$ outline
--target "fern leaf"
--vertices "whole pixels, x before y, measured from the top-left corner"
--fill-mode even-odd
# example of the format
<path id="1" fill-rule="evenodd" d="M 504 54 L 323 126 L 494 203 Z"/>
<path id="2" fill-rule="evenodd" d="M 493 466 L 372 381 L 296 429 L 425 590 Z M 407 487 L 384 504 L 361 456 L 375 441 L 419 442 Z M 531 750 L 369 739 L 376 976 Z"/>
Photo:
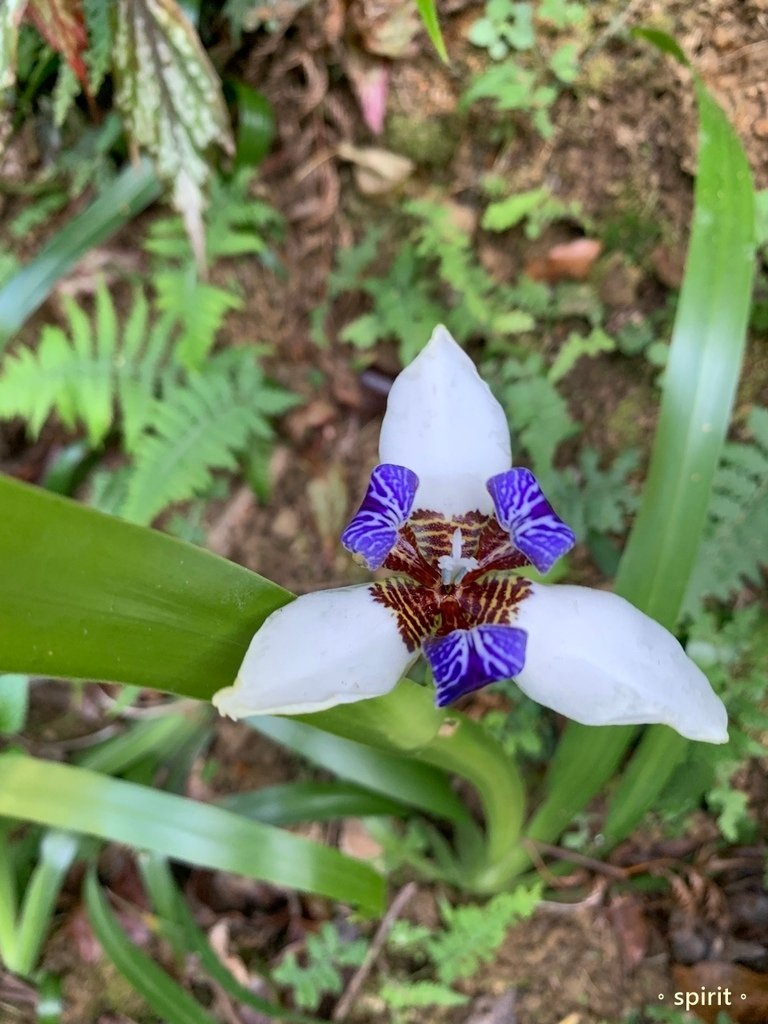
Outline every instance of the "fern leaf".
<path id="1" fill-rule="evenodd" d="M 95 337 L 88 317 L 73 299 L 66 298 L 65 311 L 69 324 L 69 337 L 58 327 L 46 326 L 43 330 L 37 351 L 21 350 L 8 358 L 0 382 L 0 416 L 18 415 L 25 418 L 32 436 L 36 436 L 50 414 L 56 411 L 67 428 L 74 428 L 78 420 L 83 420 L 90 445 L 95 447 L 102 442 L 112 423 L 112 386 L 115 334 L 108 331 Z"/>
<path id="2" fill-rule="evenodd" d="M 242 308 L 242 301 L 231 292 L 199 280 L 192 265 L 182 270 L 174 270 L 158 273 L 155 278 L 158 308 L 173 317 L 180 327 L 180 332 L 176 346 L 176 357 L 181 365 L 187 369 L 198 369 L 212 348 L 217 334 L 229 310 Z"/>
<path id="3" fill-rule="evenodd" d="M 88 48 L 85 54 L 85 60 L 88 70 L 90 90 L 94 96 L 97 94 L 111 65 L 113 39 L 110 6 L 101 0 L 83 0 L 83 10 L 88 33 Z"/>
<path id="4" fill-rule="evenodd" d="M 210 264 L 224 258 L 249 254 L 258 255 L 266 249 L 266 237 L 273 235 L 282 222 L 276 210 L 261 200 L 251 198 L 249 194 L 254 171 L 249 168 L 240 171 L 227 180 L 217 176 L 212 179 L 205 220 L 206 230 L 206 254 Z M 185 262 L 192 256 L 192 250 L 180 216 L 157 219 L 151 226 L 145 248 L 150 252 L 165 259 Z"/>
<path id="5" fill-rule="evenodd" d="M 762 581 L 761 568 L 768 565 L 768 409 L 754 407 L 747 421 L 753 440 L 746 444 L 726 445 L 714 483 L 706 532 L 685 598 L 683 613 L 694 616 L 706 595 L 725 601 L 746 581 L 758 584 Z"/>
<path id="6" fill-rule="evenodd" d="M 149 307 L 143 293 L 137 292 L 125 331 L 117 375 L 117 398 L 121 413 L 124 445 L 127 452 L 133 454 L 145 429 L 151 420 L 158 391 L 163 375 L 163 368 L 170 358 L 172 347 L 171 317 L 162 317 L 147 329 Z"/>
<path id="7" fill-rule="evenodd" d="M 292 400 L 285 393 L 266 384 L 254 357 L 248 353 L 238 360 L 215 358 L 187 381 L 175 381 L 164 390 L 163 398 L 153 404 L 151 430 L 145 430 L 135 446 L 135 470 L 129 486 L 123 514 L 134 522 L 149 523 L 166 506 L 204 492 L 212 484 L 212 471 L 216 469 L 235 469 L 238 453 L 245 448 L 251 436 L 272 436 L 267 416 L 286 407 Z"/>

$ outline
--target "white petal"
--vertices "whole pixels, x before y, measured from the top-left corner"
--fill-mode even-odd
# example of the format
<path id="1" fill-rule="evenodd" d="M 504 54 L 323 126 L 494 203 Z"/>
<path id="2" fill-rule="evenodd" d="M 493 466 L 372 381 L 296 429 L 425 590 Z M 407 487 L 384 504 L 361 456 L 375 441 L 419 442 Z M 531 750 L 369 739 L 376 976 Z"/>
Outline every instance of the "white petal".
<path id="1" fill-rule="evenodd" d="M 271 614 L 254 636 L 233 686 L 217 691 L 212 700 L 220 712 L 236 719 L 258 714 L 291 714 L 308 713 L 384 694 L 394 687 L 414 659 L 399 635 L 394 615 L 390 610 L 374 601 L 368 586 L 356 586 L 308 594 Z"/>
<path id="2" fill-rule="evenodd" d="M 493 510 L 493 503 L 484 485 L 489 478 L 512 467 L 509 429 L 504 411 L 478 373 L 473 363 L 443 326 L 437 326 L 424 350 L 399 375 L 392 385 L 380 437 L 380 462 L 407 466 L 421 478 L 413 508 L 427 508 L 449 516 L 476 510 L 490 514 Z"/>
<path id="3" fill-rule="evenodd" d="M 687 656 L 679 643 L 667 630 L 618 595 L 582 587 L 561 585 L 549 586 L 533 585 L 531 594 L 522 601 L 514 624 L 528 631 L 525 666 L 516 681 L 520 688 L 536 701 L 586 725 L 665 723 L 690 739 L 719 743 L 727 742 L 727 713 L 704 674 Z"/>

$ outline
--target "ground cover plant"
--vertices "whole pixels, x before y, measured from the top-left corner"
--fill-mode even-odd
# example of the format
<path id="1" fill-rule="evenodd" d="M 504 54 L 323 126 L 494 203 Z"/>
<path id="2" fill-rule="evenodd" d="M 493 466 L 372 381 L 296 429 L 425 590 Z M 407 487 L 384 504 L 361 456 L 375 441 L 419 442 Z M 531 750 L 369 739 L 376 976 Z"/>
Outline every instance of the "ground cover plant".
<path id="1" fill-rule="evenodd" d="M 0 260 L 0 551 L 0 736 L 0 1017 L 15 1021 L 111 1022 L 517 1020 L 547 1024 L 765 1020 L 765 676 L 768 634 L 764 596 L 768 378 L 763 350 L 766 240 L 764 170 L 755 156 L 762 91 L 748 82 L 753 41 L 747 15 L 729 7 L 638 11 L 575 3 L 405 4 L 385 13 L 319 4 L 290 9 L 127 0 L 114 5 L 16 0 L 0 10 L 0 229 L 9 245 Z M 432 683 L 447 688 L 432 635 L 408 678 L 369 700 L 341 704 L 329 646 L 311 684 L 330 677 L 330 700 L 248 718 L 268 691 L 286 698 L 312 634 L 296 634 L 256 690 L 231 723 L 217 718 L 210 699 L 232 685 L 249 643 L 333 588 L 370 585 L 337 539 L 377 568 L 352 515 L 367 487 L 387 393 L 442 321 L 472 358 L 512 436 L 514 466 L 530 468 L 569 532 L 554 566 L 531 547 L 522 590 L 566 583 L 618 593 L 682 640 L 701 697 L 669 718 L 644 705 L 642 721 L 675 725 L 583 726 L 544 709 L 508 678 L 437 708 Z M 710 685 L 729 713 L 728 743 L 693 742 Z M 449 588 L 474 571 L 460 530 L 440 564 Z M 598 703 L 587 698 L 571 717 L 594 722 Z"/>

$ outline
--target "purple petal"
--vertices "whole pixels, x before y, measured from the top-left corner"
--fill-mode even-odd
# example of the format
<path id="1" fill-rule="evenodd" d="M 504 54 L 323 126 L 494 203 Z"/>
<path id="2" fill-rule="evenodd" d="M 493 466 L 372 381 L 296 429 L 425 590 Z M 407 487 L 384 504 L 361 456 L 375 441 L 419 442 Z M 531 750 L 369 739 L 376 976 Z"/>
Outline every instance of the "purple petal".
<path id="1" fill-rule="evenodd" d="M 367 567 L 372 570 L 380 567 L 397 541 L 399 529 L 407 520 L 411 512 L 419 481 L 417 475 L 407 467 L 391 464 L 381 464 L 374 468 L 366 494 L 360 508 L 341 535 L 341 543 L 353 553 L 359 555 Z"/>
<path id="2" fill-rule="evenodd" d="M 436 688 L 436 705 L 442 707 L 487 684 L 518 675 L 524 666 L 527 635 L 524 630 L 510 626 L 481 625 L 468 630 L 456 630 L 443 637 L 432 637 L 423 642 L 424 653 L 432 669 Z"/>
<path id="3" fill-rule="evenodd" d="M 557 515 L 543 493 L 533 473 L 529 469 L 515 468 L 504 473 L 491 477 L 486 485 L 493 499 L 497 520 L 503 528 L 509 531 L 512 542 L 542 574 L 548 572 L 557 559 L 567 552 L 575 544 L 575 536 L 572 531 Z"/>

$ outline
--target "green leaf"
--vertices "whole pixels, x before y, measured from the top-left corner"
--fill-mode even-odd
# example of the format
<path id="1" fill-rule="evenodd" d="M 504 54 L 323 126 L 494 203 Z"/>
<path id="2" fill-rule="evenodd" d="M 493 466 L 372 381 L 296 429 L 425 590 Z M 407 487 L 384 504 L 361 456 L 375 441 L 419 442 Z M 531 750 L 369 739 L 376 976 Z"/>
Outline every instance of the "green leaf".
<path id="1" fill-rule="evenodd" d="M 82 7 L 88 34 L 88 47 L 84 55 L 89 75 L 89 87 L 94 96 L 98 93 L 110 68 L 112 59 L 113 38 L 112 23 L 110 7 L 101 0 L 83 0 Z"/>
<path id="2" fill-rule="evenodd" d="M 98 882 L 95 870 L 91 867 L 86 875 L 84 894 L 89 919 L 95 935 L 106 954 L 118 970 L 140 994 L 155 1013 L 159 1015 L 167 1024 L 217 1024 L 216 1020 L 195 1001 L 192 996 L 159 967 L 155 961 L 133 945 L 110 909 Z"/>
<path id="3" fill-rule="evenodd" d="M 16 75 L 16 62 L 19 26 L 28 0 L 7 0 L 0 11 L 0 91 L 11 88 L 14 84 Z"/>
<path id="4" fill-rule="evenodd" d="M 198 958 L 203 969 L 225 992 L 239 1002 L 263 1014 L 302 1024 L 320 1024 L 320 1022 L 275 1005 L 252 992 L 237 980 L 224 965 L 212 948 L 206 935 L 198 925 L 183 896 L 175 886 L 169 867 L 165 859 L 153 854 L 142 854 L 139 858 L 139 864 L 144 882 L 158 914 L 166 919 L 160 923 L 162 932 L 180 954 L 193 954 Z"/>
<path id="5" fill-rule="evenodd" d="M 568 374 L 578 360 L 584 356 L 593 357 L 599 354 L 615 351 L 616 342 L 599 327 L 594 327 L 590 334 L 585 336 L 575 331 L 571 332 L 559 351 L 548 372 L 547 376 L 552 383 L 556 383 Z"/>
<path id="6" fill-rule="evenodd" d="M 182 366 L 190 370 L 200 369 L 211 350 L 217 335 L 228 313 L 234 309 L 241 309 L 243 304 L 240 298 L 228 290 L 200 281 L 193 265 L 179 270 L 168 270 L 157 273 L 154 277 L 158 308 L 170 317 L 180 330 L 175 346 L 175 357 Z"/>
<path id="7" fill-rule="evenodd" d="M 762 583 L 762 567 L 768 564 L 768 410 L 757 407 L 750 412 L 747 423 L 753 438 L 749 444 L 726 444 L 715 478 L 704 537 L 687 587 L 683 611 L 690 616 L 695 615 L 705 595 L 726 600 L 748 580 L 759 587 Z"/>
<path id="8" fill-rule="evenodd" d="M 41 840 L 38 861 L 26 887 L 19 917 L 13 960 L 6 963 L 13 972 L 28 976 L 35 967 L 47 933 L 61 887 L 78 850 L 79 840 L 69 832 L 49 831 Z"/>
<path id="9" fill-rule="evenodd" d="M 0 735 L 13 735 L 22 729 L 26 720 L 29 696 L 29 679 L 27 675 L 13 674 L 0 675 Z"/>
<path id="10" fill-rule="evenodd" d="M 482 219 L 482 227 L 487 230 L 500 232 L 505 231 L 519 223 L 531 212 L 547 200 L 550 195 L 549 190 L 545 188 L 539 188 L 515 194 L 505 199 L 491 203 L 486 209 Z"/>
<path id="11" fill-rule="evenodd" d="M 698 78 L 694 80 L 700 119 L 699 160 L 694 199 L 693 224 L 685 275 L 678 305 L 657 430 L 641 507 L 619 570 L 616 591 L 669 628 L 675 625 L 703 532 L 712 483 L 728 426 L 743 353 L 754 266 L 754 210 L 751 174 L 741 144 L 725 116 Z M 565 732 L 551 770 L 550 790 L 529 828 L 531 838 L 553 839 L 614 772 L 636 730 L 630 727 L 595 729 L 573 724 Z M 654 802 L 684 755 L 688 743 L 670 729 L 660 726 L 648 730 L 614 794 L 604 829 L 612 841 L 626 835 Z M 660 33 L 644 32 L 645 37 L 679 58 L 685 59 L 675 41 Z"/>
<path id="12" fill-rule="evenodd" d="M 167 762 L 172 753 L 195 735 L 206 731 L 210 723 L 210 714 L 204 706 L 196 703 L 185 708 L 183 712 L 175 712 L 173 704 L 169 705 L 169 712 L 156 718 L 134 723 L 123 733 L 89 749 L 76 760 L 79 766 L 90 770 L 112 775 L 120 774 L 151 754 L 164 755 Z"/>
<path id="13" fill-rule="evenodd" d="M 15 753 L 0 754 L 4 785 L 0 798 L 0 815 L 75 831 L 153 851 L 182 862 L 243 875 L 359 905 L 364 911 L 380 911 L 384 895 L 383 880 L 368 865 L 285 831 L 245 819 L 220 808 L 72 766 L 42 761 Z"/>
<path id="14" fill-rule="evenodd" d="M 299 966 L 295 953 L 289 952 L 272 972 L 273 980 L 292 988 L 294 1001 L 301 1008 L 312 1010 L 317 1009 L 324 995 L 341 993 L 343 982 L 340 968 L 346 966 L 360 966 L 366 955 L 368 944 L 364 939 L 343 942 L 337 930 L 331 922 L 325 921 L 318 932 L 308 937 L 305 948 L 305 963 Z"/>
<path id="15" fill-rule="evenodd" d="M 571 84 L 577 78 L 579 71 L 578 59 L 579 55 L 577 43 L 565 43 L 556 49 L 550 58 L 549 63 L 550 68 L 559 80 L 566 84 Z"/>
<path id="16" fill-rule="evenodd" d="M 210 176 L 207 150 L 215 144 L 229 153 L 235 152 L 228 117 L 219 80 L 194 29 L 173 0 L 118 0 L 114 51 L 115 103 L 123 114 L 128 132 L 137 147 L 145 148 L 154 158 L 159 177 L 171 186 L 174 206 L 182 215 L 200 267 L 205 267 L 205 248 L 203 224 L 204 190 Z"/>
<path id="17" fill-rule="evenodd" d="M 361 784 L 375 792 L 418 808 L 457 821 L 466 820 L 468 816 L 466 808 L 450 787 L 444 775 L 425 765 L 411 764 L 399 757 L 382 751 L 375 751 L 354 740 L 329 735 L 311 724 L 317 716 L 302 716 L 303 721 L 296 718 L 270 717 L 253 717 L 248 723 L 258 731 L 341 777 Z"/>
<path id="18" fill-rule="evenodd" d="M 56 127 L 61 128 L 76 98 L 81 93 L 81 84 L 76 75 L 69 64 L 62 61 L 53 92 L 53 120 Z"/>
<path id="19" fill-rule="evenodd" d="M 379 994 L 380 998 L 393 1010 L 421 1009 L 434 1006 L 445 1007 L 455 1007 L 465 1005 L 469 1001 L 469 997 L 437 983 L 428 981 L 417 981 L 406 984 L 388 981 L 383 984 Z"/>
<path id="20" fill-rule="evenodd" d="M 266 383 L 256 356 L 243 350 L 221 354 L 208 360 L 204 368 L 183 381 L 174 382 L 164 388 L 162 398 L 152 403 L 151 426 L 134 444 L 135 470 L 131 477 L 122 514 L 136 523 L 149 524 L 159 512 L 173 502 L 184 500 L 206 491 L 211 486 L 213 469 L 234 470 L 237 466 L 237 453 L 243 451 L 252 436 L 271 438 L 272 432 L 268 418 L 296 404 L 292 395 Z"/>
<path id="21" fill-rule="evenodd" d="M 60 278 L 66 274 L 87 251 L 105 241 L 119 228 L 152 203 L 161 194 L 161 186 L 148 162 L 142 162 L 135 166 L 129 166 L 81 213 L 74 217 L 46 243 L 29 264 L 5 282 L 0 291 L 0 350 L 47 298 Z"/>
<path id="22" fill-rule="evenodd" d="M 450 63 L 441 30 L 435 0 L 416 0 L 417 8 L 423 23 L 432 42 L 439 56 L 444 63 Z"/>
<path id="23" fill-rule="evenodd" d="M 206 699 L 217 689 L 232 682 L 255 629 L 268 614 L 291 599 L 286 591 L 241 567 L 160 533 L 147 531 L 34 488 L 0 476 L 0 558 L 5 569 L 0 580 L 0 610 L 4 624 L 0 642 L 0 667 L 5 671 L 70 678 L 102 679 L 175 691 Z"/>
<path id="24" fill-rule="evenodd" d="M 314 782 L 300 782 L 271 786 L 235 794 L 219 801 L 220 806 L 252 819 L 271 825 L 284 826 L 306 822 L 331 820 L 339 818 L 383 815 L 402 816 L 412 812 L 405 803 L 398 802 L 355 784 L 337 781 L 328 783 Z"/>
<path id="25" fill-rule="evenodd" d="M 237 103 L 237 122 L 235 168 L 256 167 L 261 163 L 271 147 L 275 132 L 275 117 L 272 105 L 263 93 L 242 82 L 238 81 L 233 83 L 233 87 Z"/>

